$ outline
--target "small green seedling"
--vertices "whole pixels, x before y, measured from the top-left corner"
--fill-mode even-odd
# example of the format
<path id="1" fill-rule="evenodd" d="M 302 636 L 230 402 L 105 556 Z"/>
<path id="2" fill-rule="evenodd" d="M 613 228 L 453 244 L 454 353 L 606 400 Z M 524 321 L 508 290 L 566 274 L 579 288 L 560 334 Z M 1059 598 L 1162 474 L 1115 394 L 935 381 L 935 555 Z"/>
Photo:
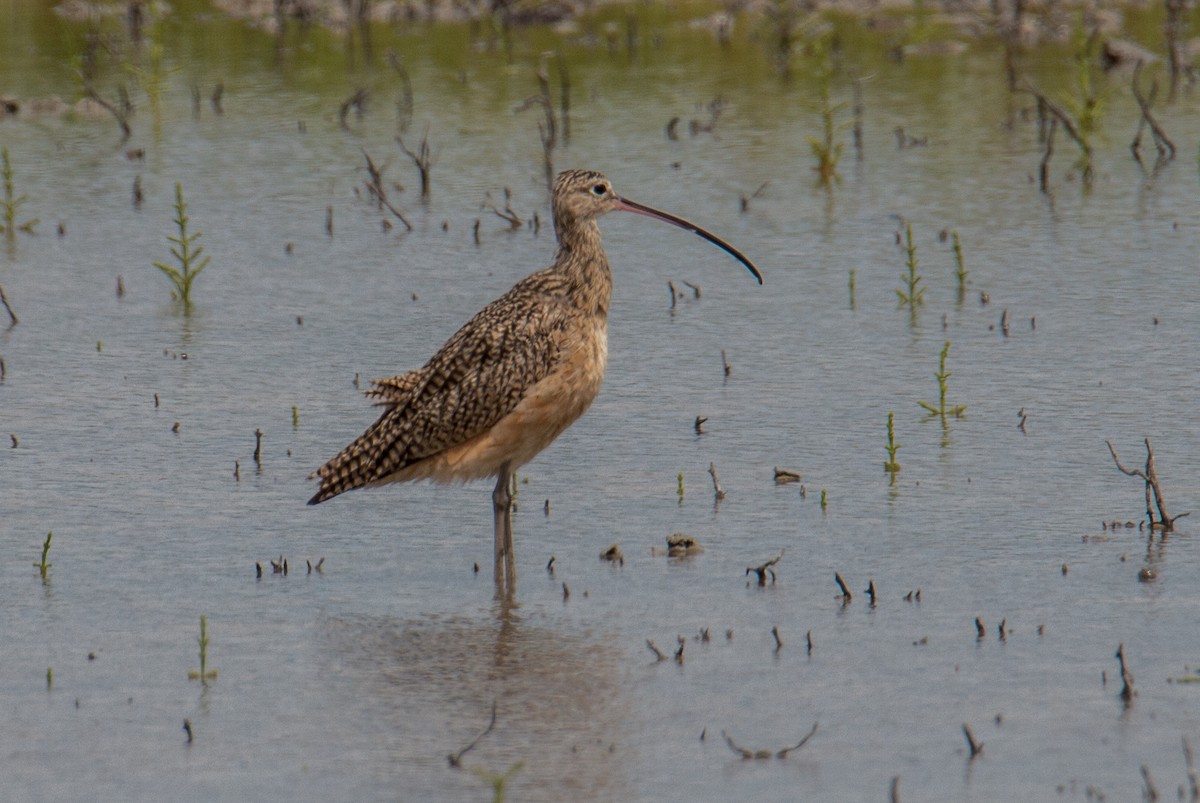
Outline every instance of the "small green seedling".
<path id="1" fill-rule="evenodd" d="M 950 408 L 946 407 L 946 397 L 948 382 L 951 372 L 947 371 L 945 365 L 951 341 L 946 340 L 939 361 L 939 368 L 935 375 L 938 381 L 939 389 L 939 403 L 937 407 L 923 401 L 918 401 L 919 405 L 929 412 L 931 416 L 939 416 L 944 420 L 947 415 L 962 417 L 967 409 L 965 405 L 957 405 Z"/>
<path id="2" fill-rule="evenodd" d="M 199 671 L 193 670 L 189 671 L 188 676 L 190 680 L 200 680 L 203 686 L 207 686 L 209 680 L 216 680 L 218 673 L 217 669 L 209 670 L 206 668 L 207 658 L 207 648 L 209 641 L 207 634 L 206 615 L 200 615 L 200 635 L 198 641 L 200 649 L 200 667 Z"/>
<path id="3" fill-rule="evenodd" d="M 684 497 L 684 475 L 682 471 L 679 471 L 677 479 L 677 492 L 679 503 L 682 504 Z"/>
<path id="4" fill-rule="evenodd" d="M 967 278 L 969 274 L 965 267 L 965 261 L 963 255 L 961 243 L 958 232 L 956 230 L 952 232 L 952 243 L 956 266 L 955 275 L 957 282 L 957 294 L 958 302 L 961 304 L 965 298 Z"/>
<path id="5" fill-rule="evenodd" d="M 0 150 L 0 174 L 3 180 L 4 199 L 0 199 L 0 206 L 3 210 L 3 221 L 0 225 L 0 229 L 10 241 L 14 239 L 18 230 L 33 234 L 33 229 L 39 221 L 36 217 L 18 224 L 17 219 L 17 210 L 27 199 L 27 195 L 16 196 L 13 179 L 14 175 L 11 164 L 8 148 L 3 146 Z"/>
<path id="6" fill-rule="evenodd" d="M 32 565 L 39 570 L 42 577 L 46 578 L 48 570 L 53 565 L 47 561 L 48 554 L 51 544 L 53 534 L 51 530 L 47 535 L 42 548 L 41 561 Z"/>
<path id="7" fill-rule="evenodd" d="M 894 473 L 900 470 L 901 466 L 896 458 L 896 454 L 901 447 L 901 445 L 895 441 L 894 432 L 894 413 L 889 411 L 887 423 L 887 443 L 885 447 L 888 456 L 884 464 L 885 472 Z"/>
<path id="8" fill-rule="evenodd" d="M 828 501 L 826 488 L 821 490 L 820 501 L 820 506 L 823 512 L 827 509 L 827 505 Z"/>
<path id="9" fill-rule="evenodd" d="M 493 803 L 503 803 L 505 799 L 506 787 L 513 777 L 522 770 L 525 762 L 519 761 L 514 764 L 503 774 L 494 774 L 478 768 L 472 768 L 473 773 L 487 783 L 491 785 L 493 793 Z"/>
<path id="10" fill-rule="evenodd" d="M 51 691 L 53 687 L 53 668 L 48 666 L 46 673 L 46 681 L 47 691 Z"/>
<path id="11" fill-rule="evenodd" d="M 817 83 L 818 99 L 817 108 L 822 120 L 822 134 L 820 138 L 810 136 L 808 140 L 816 164 L 814 169 L 818 177 L 818 185 L 827 188 L 840 179 L 837 167 L 845 144 L 836 138 L 838 133 L 848 127 L 849 123 L 836 123 L 836 116 L 847 106 L 845 102 L 834 104 L 831 99 L 830 80 L 834 70 L 831 55 L 833 34 L 822 34 L 811 43 L 815 61 L 814 74 Z"/>
<path id="12" fill-rule="evenodd" d="M 293 404 L 291 409 L 292 413 L 292 424 L 294 429 L 298 429 L 299 425 L 298 406 Z"/>
<path id="13" fill-rule="evenodd" d="M 179 230 L 179 237 L 168 236 L 168 240 L 176 245 L 170 248 L 171 254 L 181 263 L 178 268 L 159 262 L 153 262 L 154 266 L 160 269 L 172 282 L 175 288 L 173 296 L 181 302 L 186 309 L 190 309 L 190 293 L 193 282 L 209 263 L 210 257 L 206 256 L 202 258 L 203 246 L 194 245 L 203 233 L 199 231 L 188 235 L 188 224 L 187 205 L 184 199 L 180 182 L 175 182 L 176 216 L 174 220 Z"/>
<path id="14" fill-rule="evenodd" d="M 901 306 L 908 305 L 914 309 L 924 303 L 924 288 L 918 287 L 923 278 L 916 272 L 918 263 L 915 246 L 913 242 L 911 224 L 906 224 L 905 235 L 905 245 L 907 274 L 902 274 L 901 279 L 906 288 L 895 290 Z"/>

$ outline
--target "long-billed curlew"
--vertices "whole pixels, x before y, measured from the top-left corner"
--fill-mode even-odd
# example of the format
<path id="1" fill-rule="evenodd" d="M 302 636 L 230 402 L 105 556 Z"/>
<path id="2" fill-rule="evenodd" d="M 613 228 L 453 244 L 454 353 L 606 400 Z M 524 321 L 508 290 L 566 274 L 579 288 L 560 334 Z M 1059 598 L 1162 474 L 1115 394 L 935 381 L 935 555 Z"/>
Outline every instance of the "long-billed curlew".
<path id="1" fill-rule="evenodd" d="M 605 176 L 593 171 L 569 170 L 558 175 L 552 194 L 553 216 L 559 246 L 552 266 L 528 276 L 501 297 L 486 306 L 444 344 L 422 368 L 375 382 L 365 394 L 385 409 L 376 423 L 313 474 L 321 485 L 308 504 L 317 504 L 348 490 L 424 478 L 444 483 L 494 477 L 495 582 L 512 590 L 516 579 L 511 516 L 512 476 L 585 412 L 599 391 L 607 360 L 607 320 L 613 280 L 596 220 L 613 209 L 638 213 L 689 230 L 728 252 L 762 282 L 760 271 L 740 251 L 690 222 L 618 196 Z"/>

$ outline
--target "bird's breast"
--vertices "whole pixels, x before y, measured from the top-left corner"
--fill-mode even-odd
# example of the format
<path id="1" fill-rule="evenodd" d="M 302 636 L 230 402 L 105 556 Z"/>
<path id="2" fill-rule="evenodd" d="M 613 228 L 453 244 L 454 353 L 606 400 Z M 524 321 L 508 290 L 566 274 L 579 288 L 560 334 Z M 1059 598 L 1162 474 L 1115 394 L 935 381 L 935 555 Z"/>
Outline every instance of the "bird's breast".
<path id="1" fill-rule="evenodd" d="M 580 318 L 562 332 L 559 344 L 559 357 L 550 373 L 526 389 L 516 407 L 486 431 L 406 470 L 398 479 L 430 479 L 443 482 L 461 481 L 498 475 L 504 464 L 514 470 L 533 459 L 586 411 L 601 388 L 607 360 L 607 320 L 602 314 Z"/>

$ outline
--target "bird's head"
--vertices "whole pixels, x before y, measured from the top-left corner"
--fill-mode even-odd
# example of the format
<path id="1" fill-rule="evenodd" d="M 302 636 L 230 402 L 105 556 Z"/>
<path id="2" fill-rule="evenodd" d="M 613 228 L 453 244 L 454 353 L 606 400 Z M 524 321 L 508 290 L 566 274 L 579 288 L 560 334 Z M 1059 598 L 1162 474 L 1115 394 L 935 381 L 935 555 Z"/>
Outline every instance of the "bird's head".
<path id="1" fill-rule="evenodd" d="M 561 172 L 555 181 L 552 197 L 555 227 L 561 241 L 569 236 L 565 233 L 576 231 L 578 224 L 593 222 L 600 216 L 610 211 L 619 210 L 631 212 L 661 221 L 694 233 L 725 251 L 746 267 L 761 285 L 762 277 L 756 266 L 738 250 L 706 230 L 682 218 L 622 197 L 616 193 L 605 176 L 597 171 L 573 169 Z"/>
<path id="2" fill-rule="evenodd" d="M 561 172 L 555 182 L 552 196 L 555 220 L 565 225 L 594 219 L 618 207 L 620 199 L 605 176 L 596 171 L 575 169 Z"/>

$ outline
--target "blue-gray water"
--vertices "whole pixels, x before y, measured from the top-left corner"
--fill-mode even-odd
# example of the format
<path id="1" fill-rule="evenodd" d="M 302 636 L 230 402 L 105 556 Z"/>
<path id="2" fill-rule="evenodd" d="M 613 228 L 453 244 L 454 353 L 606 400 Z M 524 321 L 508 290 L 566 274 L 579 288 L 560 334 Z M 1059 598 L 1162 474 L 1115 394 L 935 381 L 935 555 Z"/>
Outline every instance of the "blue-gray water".
<path id="1" fill-rule="evenodd" d="M 885 799 L 896 775 L 902 800 L 1085 800 L 1091 788 L 1116 801 L 1140 796 L 1144 764 L 1164 797 L 1188 785 L 1181 738 L 1200 739 L 1199 686 L 1181 682 L 1195 667 L 1198 557 L 1190 518 L 1165 540 L 1100 522 L 1142 516 L 1142 484 L 1116 470 L 1104 441 L 1138 467 L 1149 435 L 1173 515 L 1198 506 L 1196 146 L 1200 125 L 1190 94 L 1159 110 L 1181 153 L 1158 177 L 1147 178 L 1126 151 L 1138 119 L 1125 72 L 1099 78 L 1107 94 L 1092 190 L 1084 192 L 1061 130 L 1052 167 L 1053 199 L 1039 193 L 1033 99 L 1006 93 L 997 47 L 947 62 L 872 60 L 864 87 L 865 159 L 856 163 L 849 133 L 833 193 L 815 189 L 808 138 L 821 130 L 810 83 L 781 84 L 749 37 L 725 52 L 706 34 L 670 20 L 633 60 L 572 42 L 572 135 L 555 164 L 602 169 L 622 194 L 698 221 L 743 249 L 765 272 L 764 287 L 703 240 L 635 216 L 612 215 L 601 224 L 615 277 L 607 384 L 589 413 L 521 473 L 516 530 L 520 579 L 514 608 L 492 598 L 490 486 L 398 486 L 309 507 L 307 474 L 375 419 L 352 383 L 417 367 L 471 314 L 554 253 L 534 110 L 512 112 L 530 94 L 545 33 L 516 38 L 511 64 L 500 51 L 432 55 L 419 29 L 399 35 L 416 94 L 409 145 L 428 127 L 437 158 L 429 204 L 419 202 L 415 171 L 395 147 L 397 80 L 386 66 L 320 82 L 301 38 L 275 64 L 273 40 L 185 8 L 164 36 L 169 74 L 157 129 L 141 93 L 131 141 L 119 148 L 113 121 L 24 115 L 0 122 L 24 216 L 41 218 L 36 234 L 0 244 L 0 284 L 21 322 L 0 332 L 0 433 L 18 443 L 0 451 L 0 777 L 8 800 L 491 800 L 493 778 L 512 768 L 510 800 Z M 153 261 L 166 261 L 176 180 L 212 263 L 196 282 L 193 314 L 181 315 Z M 0 92 L 75 98 L 71 66 L 30 47 L 5 62 Z M 926 299 L 915 320 L 895 300 L 904 266 L 899 217 L 912 224 Z M 365 201 L 363 147 L 381 164 L 413 233 Z M 950 339 L 948 403 L 968 405 L 945 429 L 916 403 L 937 401 L 937 355 Z M 775 750 L 795 743 L 819 721 L 816 735 L 785 760 L 743 761 L 723 741 Z M 543 222 L 514 232 L 481 204 L 510 188 L 516 212 Z M 686 123 L 720 93 L 728 103 L 714 135 L 688 136 Z M 697 536 L 706 552 L 685 562 L 654 555 L 677 530 Z M 366 115 L 341 130 L 336 111 L 360 81 L 373 87 Z M 958 231 L 970 276 L 965 301 L 956 300 L 953 253 L 941 230 Z M 894 410 L 901 469 L 891 485 L 883 468 L 887 413 Z M 224 115 L 191 110 L 191 83 L 208 92 L 224 80 Z M 208 616 L 208 664 L 220 673 L 205 689 L 196 680 L 200 614 Z M 758 589 L 744 571 L 783 552 L 775 585 Z M 1028 62 L 1057 93 L 1067 53 Z M 1115 651 L 1123 642 L 1138 695 L 1125 709 Z M 487 726 L 494 702 L 497 722 L 454 770 L 446 760 Z M 772 482 L 775 465 L 801 471 L 806 491 Z M 684 662 L 656 662 L 645 640 L 672 654 L 685 636 Z M 47 581 L 31 566 L 52 529 Z M 623 569 L 597 558 L 613 542 L 626 554 Z M 897 150 L 896 125 L 929 145 Z M 708 465 L 714 463 L 727 497 L 715 507 Z M 969 762 L 962 724 L 986 746 Z M 851 585 L 853 602 L 837 600 L 836 571 Z M 770 181 L 743 215 L 737 199 Z M 850 83 L 839 73 L 833 98 L 850 100 Z M 670 117 L 682 117 L 678 142 L 663 135 Z M 668 279 L 686 295 L 670 309 Z M 10 2 L 6 18 L 35 12 Z M 139 175 L 146 202 L 130 202 Z"/>

